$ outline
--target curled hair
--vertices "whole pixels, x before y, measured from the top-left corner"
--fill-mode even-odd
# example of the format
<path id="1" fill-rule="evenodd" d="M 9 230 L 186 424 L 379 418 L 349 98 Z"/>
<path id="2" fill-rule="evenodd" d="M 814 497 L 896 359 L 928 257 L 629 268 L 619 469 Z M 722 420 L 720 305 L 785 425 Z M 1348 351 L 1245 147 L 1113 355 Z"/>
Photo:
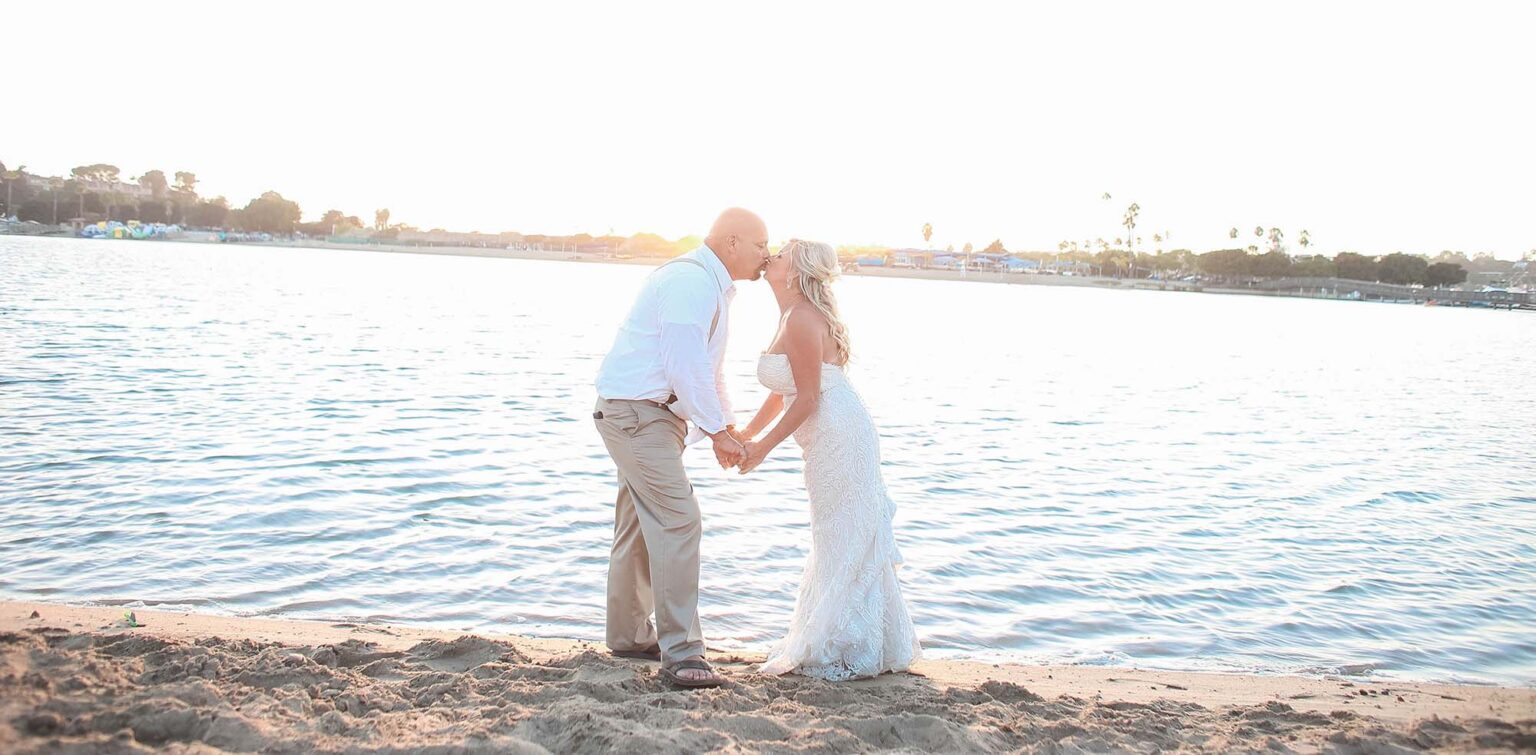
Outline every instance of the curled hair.
<path id="1" fill-rule="evenodd" d="M 844 366 L 848 363 L 851 353 L 848 331 L 840 316 L 838 306 L 829 284 L 839 276 L 841 271 L 835 249 L 826 243 L 792 239 L 784 245 L 782 252 L 790 255 L 791 262 L 790 285 L 796 287 L 808 302 L 818 310 L 828 321 L 837 352 L 836 364 Z"/>

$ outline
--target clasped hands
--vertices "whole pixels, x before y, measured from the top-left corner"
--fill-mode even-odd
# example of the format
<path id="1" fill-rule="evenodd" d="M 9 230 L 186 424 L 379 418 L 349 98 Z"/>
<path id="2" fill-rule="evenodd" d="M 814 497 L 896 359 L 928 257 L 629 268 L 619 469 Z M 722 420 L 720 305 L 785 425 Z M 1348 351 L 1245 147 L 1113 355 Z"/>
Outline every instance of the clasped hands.
<path id="1" fill-rule="evenodd" d="M 722 469 L 737 468 L 741 474 L 746 474 L 756 468 L 762 461 L 769 449 L 745 436 L 732 427 L 727 428 L 711 436 L 716 457 Z"/>

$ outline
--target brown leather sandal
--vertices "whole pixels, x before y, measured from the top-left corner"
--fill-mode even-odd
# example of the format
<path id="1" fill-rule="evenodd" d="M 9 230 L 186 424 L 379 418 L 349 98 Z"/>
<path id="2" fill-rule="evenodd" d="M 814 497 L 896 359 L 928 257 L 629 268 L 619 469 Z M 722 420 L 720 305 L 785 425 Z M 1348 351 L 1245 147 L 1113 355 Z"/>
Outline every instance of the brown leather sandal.
<path id="1" fill-rule="evenodd" d="M 660 674 L 672 684 L 686 688 L 712 688 L 722 686 L 725 680 L 702 658 L 696 657 L 679 661 L 663 666 L 660 670 Z M 678 669 L 695 669 L 709 672 L 713 678 L 697 679 L 688 679 L 675 674 Z"/>

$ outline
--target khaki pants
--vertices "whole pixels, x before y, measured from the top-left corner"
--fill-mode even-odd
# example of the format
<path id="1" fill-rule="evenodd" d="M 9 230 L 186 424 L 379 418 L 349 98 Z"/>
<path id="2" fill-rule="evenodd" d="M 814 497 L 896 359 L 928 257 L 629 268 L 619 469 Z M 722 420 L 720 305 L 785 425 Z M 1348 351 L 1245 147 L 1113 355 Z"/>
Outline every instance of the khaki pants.
<path id="1" fill-rule="evenodd" d="M 669 410 L 651 402 L 599 399 L 595 409 L 604 416 L 594 421 L 618 470 L 619 489 L 616 501 L 615 524 L 607 587 L 607 645 L 614 651 L 646 650 L 659 645 L 664 663 L 702 656 L 705 648 L 697 613 L 701 514 L 682 463 L 686 423 Z"/>

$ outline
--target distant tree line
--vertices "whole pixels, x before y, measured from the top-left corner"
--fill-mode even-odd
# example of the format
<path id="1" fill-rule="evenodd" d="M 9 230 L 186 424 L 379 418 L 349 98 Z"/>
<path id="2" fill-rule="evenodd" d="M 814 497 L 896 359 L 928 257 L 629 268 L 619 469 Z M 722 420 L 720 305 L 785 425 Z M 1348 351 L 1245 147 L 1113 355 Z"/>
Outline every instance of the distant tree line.
<path id="1" fill-rule="evenodd" d="M 0 215 L 15 215 L 19 220 L 53 224 L 78 220 L 89 223 L 108 221 L 176 224 L 192 228 L 223 229 L 287 235 L 297 232 L 312 235 L 324 235 L 363 226 L 361 219 L 330 209 L 316 222 L 302 224 L 300 206 L 275 191 L 267 191 L 241 207 L 233 207 L 225 197 L 202 198 L 198 195 L 196 174 L 178 170 L 170 179 L 158 168 L 126 182 L 117 166 L 105 162 L 74 167 L 68 177 L 42 177 L 27 173 L 24 165 L 9 171 L 0 163 L 0 180 L 4 181 L 4 192 L 0 194 Z M 388 210 L 381 210 L 375 219 L 387 222 Z"/>
<path id="2" fill-rule="evenodd" d="M 1323 277 L 1406 285 L 1447 286 L 1465 282 L 1469 273 L 1455 258 L 1466 261 L 1466 256 L 1448 252 L 1433 260 L 1417 255 L 1394 253 L 1376 257 L 1350 252 L 1340 253 L 1331 259 L 1321 254 L 1293 257 L 1277 251 L 1256 254 L 1244 249 L 1223 249 L 1199 255 L 1195 258 L 1195 269 L 1207 276 L 1228 280 L 1299 277 Z"/>
<path id="3" fill-rule="evenodd" d="M 0 162 L 0 215 L 44 223 L 109 220 L 180 224 L 187 227 L 262 232 L 278 235 L 356 236 L 386 243 L 418 228 L 392 223 L 389 209 L 376 209 L 372 225 L 336 209 L 326 210 L 317 221 L 304 223 L 300 206 L 275 191 L 267 191 L 237 209 L 225 197 L 203 198 L 197 194 L 197 175 L 178 170 L 169 179 L 162 170 L 151 170 L 125 183 L 117 166 L 101 163 L 76 166 L 68 177 L 46 178 L 27 173 L 24 165 L 9 170 Z M 1277 228 L 1254 227 L 1255 242 L 1246 248 L 1223 249 L 1200 254 L 1182 248 L 1163 253 L 1168 231 L 1152 234 L 1156 254 L 1134 250 L 1142 239 L 1135 234 L 1141 206 L 1132 202 L 1120 220 L 1126 231 L 1124 238 L 1062 241 L 1055 252 L 1009 252 L 998 238 L 980 252 L 1035 260 L 1082 263 L 1103 276 L 1139 278 L 1200 275 L 1232 282 L 1283 277 L 1329 277 L 1412 285 L 1442 286 L 1463 283 L 1470 272 L 1507 274 L 1514 264 L 1483 254 L 1471 257 L 1448 250 L 1433 258 L 1400 253 L 1372 256 L 1347 251 L 1330 258 L 1320 255 L 1291 256 L 1285 252 L 1283 232 Z M 692 236 L 671 240 L 650 233 L 593 236 L 585 233 L 570 235 L 511 234 L 528 246 L 606 251 L 640 257 L 671 257 L 697 247 L 702 239 Z M 845 258 L 889 255 L 889 246 L 841 246 L 838 253 Z M 1304 251 L 1312 244 L 1309 232 L 1302 229 L 1297 240 Z M 925 222 L 921 230 L 925 246 L 932 240 L 933 226 Z M 961 254 L 974 255 L 972 244 L 966 242 Z M 1228 233 L 1235 242 L 1241 234 L 1234 226 Z M 1260 251 L 1258 243 L 1266 243 L 1269 251 Z"/>
<path id="4" fill-rule="evenodd" d="M 198 195 L 196 174 L 178 170 L 169 179 L 163 170 L 151 170 L 127 182 L 116 165 L 100 163 L 75 166 L 68 177 L 50 178 L 27 173 L 23 164 L 10 169 L 0 162 L 0 216 L 48 224 L 109 221 L 177 224 L 191 228 L 263 232 L 281 236 L 300 234 L 313 237 L 348 236 L 389 243 L 407 233 L 422 233 L 417 227 L 391 221 L 390 209 L 376 209 L 371 226 L 358 217 L 331 208 L 316 220 L 303 223 L 301 206 L 275 191 L 268 191 L 237 208 L 224 197 L 203 198 Z M 533 247 L 604 251 L 641 257 L 670 257 L 689 251 L 703 242 L 694 235 L 671 240 L 647 232 L 629 236 L 577 234 L 567 235 L 501 234 Z M 439 228 L 425 233 L 446 232 Z"/>
<path id="5" fill-rule="evenodd" d="M 26 173 L 23 167 L 8 171 L 1 165 L 6 190 L 0 198 L 5 216 L 14 215 L 20 220 L 54 224 L 78 219 L 86 222 L 135 220 L 146 223 L 172 223 L 192 227 L 289 232 L 297 221 L 297 206 L 271 191 L 236 210 L 224 197 L 201 198 L 196 191 L 197 177 L 193 172 L 177 171 L 171 179 L 161 170 L 151 170 L 129 182 L 124 180 L 118 167 L 104 162 L 74 167 L 67 177 L 43 177 Z"/>
<path id="6" fill-rule="evenodd" d="M 1230 283 L 1293 277 L 1339 278 L 1406 285 L 1449 286 L 1466 282 L 1470 271 L 1508 274 L 1515 263 L 1484 255 L 1468 258 L 1464 253 L 1447 251 L 1432 258 L 1402 253 L 1372 256 L 1346 251 L 1331 258 L 1321 255 L 1292 256 L 1280 251 L 1255 253 L 1247 249 L 1223 249 L 1200 254 L 1184 249 L 1153 253 L 1132 253 L 1124 249 L 1104 248 L 1097 252 L 1084 252 L 1081 247 L 1064 241 L 1057 252 L 1009 252 L 998 239 L 980 252 L 1037 261 L 1043 264 L 1054 262 L 1079 263 L 1094 274 L 1118 278 L 1171 278 L 1197 275 Z M 837 248 L 841 258 L 887 258 L 894 250 L 885 246 L 850 245 Z M 966 249 L 959 254 L 972 254 Z"/>
<path id="7" fill-rule="evenodd" d="M 1060 241 L 1055 252 L 1009 252 L 999 238 L 982 249 L 984 255 L 1003 255 L 1043 263 L 1069 263 L 1098 275 L 1121 278 L 1163 278 L 1198 276 L 1239 284 L 1253 280 L 1298 277 L 1338 278 L 1405 285 L 1448 286 L 1466 282 L 1470 272 L 1509 275 L 1516 263 L 1499 260 L 1486 253 L 1470 258 L 1462 252 L 1445 251 L 1435 257 L 1396 253 L 1376 257 L 1347 251 L 1332 257 L 1305 253 L 1314 243 L 1309 230 L 1300 230 L 1296 239 L 1304 254 L 1293 256 L 1286 251 L 1284 230 L 1259 226 L 1253 228 L 1254 242 L 1244 248 L 1221 249 L 1200 254 L 1187 249 L 1161 250 L 1172 235 L 1167 230 L 1152 233 L 1155 253 L 1134 250 L 1143 240 L 1134 233 L 1142 207 L 1132 202 L 1120 220 L 1127 233 L 1123 237 Z M 839 246 L 839 255 L 844 258 L 887 258 L 895 250 L 880 246 Z M 935 227 L 925 222 L 920 229 L 925 247 L 931 243 Z M 966 242 L 960 254 L 973 258 L 973 245 Z M 1242 234 L 1235 226 L 1227 233 L 1236 242 Z M 953 244 L 944 253 L 956 254 Z M 1102 198 L 1111 199 L 1107 191 Z"/>

